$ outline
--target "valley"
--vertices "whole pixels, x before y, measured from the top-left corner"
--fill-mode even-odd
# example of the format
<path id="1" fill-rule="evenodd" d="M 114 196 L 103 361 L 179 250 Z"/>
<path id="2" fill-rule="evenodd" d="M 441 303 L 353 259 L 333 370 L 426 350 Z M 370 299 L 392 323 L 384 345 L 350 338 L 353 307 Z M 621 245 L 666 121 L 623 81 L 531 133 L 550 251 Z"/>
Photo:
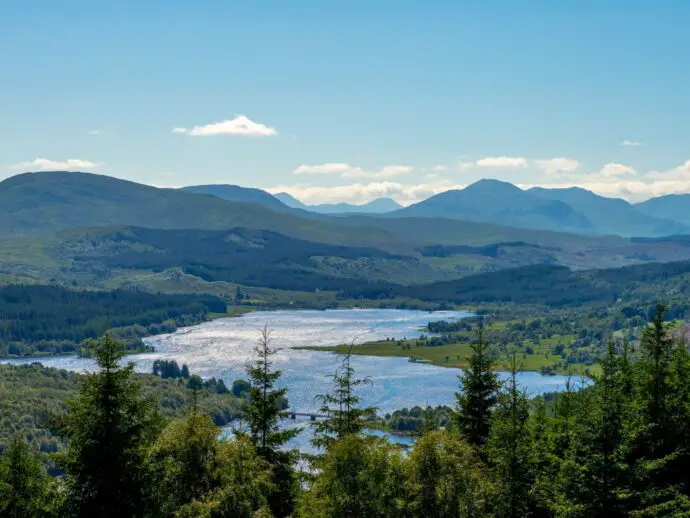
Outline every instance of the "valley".
<path id="1" fill-rule="evenodd" d="M 170 1 L 64 2 L 27 0 L 0 4 L 0 518 L 690 518 L 690 84 L 688 23 L 690 2 L 198 2 Z"/>
<path id="2" fill-rule="evenodd" d="M 132 350 L 143 350 L 143 337 L 214 318 L 260 310 L 290 309 L 385 308 L 433 310 L 468 307 L 483 313 L 499 362 L 506 362 L 513 350 L 521 354 L 525 369 L 551 373 L 583 372 L 596 367 L 608 326 L 634 340 L 639 338 L 640 319 L 658 299 L 668 301 L 674 318 L 683 319 L 688 307 L 683 295 L 690 284 L 690 236 L 655 234 L 683 230 L 682 221 L 670 222 L 645 215 L 627 202 L 599 197 L 581 189 L 524 191 L 503 182 L 481 181 L 462 191 L 447 192 L 413 206 L 374 214 L 350 213 L 328 214 L 288 205 L 265 191 L 229 185 L 203 185 L 180 189 L 160 189 L 100 175 L 65 172 L 20 174 L 0 183 L 2 223 L 0 245 L 0 322 L 5 322 L 0 354 L 13 355 L 80 352 L 85 341 L 108 330 L 127 341 Z M 465 367 L 474 333 L 457 331 L 432 339 L 357 345 L 354 354 L 414 357 L 442 366 Z M 92 304 L 81 321 L 59 317 L 48 331 L 7 325 L 23 311 L 20 300 L 59 315 L 59 304 Z M 606 230 L 629 229 L 620 235 L 599 235 L 578 213 L 607 215 Z M 543 317 L 552 320 L 556 314 L 565 323 L 538 334 L 514 331 L 516 323 L 541 326 Z M 597 339 L 580 340 L 585 327 L 601 329 Z M 509 201 L 511 226 L 502 226 L 506 221 L 499 207 Z M 126 306 L 99 305 L 116 297 Z M 565 214 L 571 233 L 562 232 Z M 36 320 L 53 317 L 36 312 Z"/>

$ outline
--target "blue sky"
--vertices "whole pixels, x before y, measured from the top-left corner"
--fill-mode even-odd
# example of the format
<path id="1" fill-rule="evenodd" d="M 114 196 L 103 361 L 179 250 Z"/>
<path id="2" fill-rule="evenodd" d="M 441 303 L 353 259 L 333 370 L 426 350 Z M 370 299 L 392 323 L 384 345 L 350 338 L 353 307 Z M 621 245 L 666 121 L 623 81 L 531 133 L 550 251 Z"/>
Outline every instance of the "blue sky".
<path id="1" fill-rule="evenodd" d="M 487 176 L 523 185 L 581 185 L 601 193 L 639 199 L 668 192 L 690 192 L 690 40 L 686 37 L 690 3 L 678 1 L 441 1 L 217 1 L 150 0 L 146 1 L 6 0 L 0 7 L 0 179 L 27 170 L 67 168 L 101 173 L 160 186 L 206 183 L 232 183 L 290 192 L 307 201 L 364 201 L 385 194 L 407 203 Z"/>

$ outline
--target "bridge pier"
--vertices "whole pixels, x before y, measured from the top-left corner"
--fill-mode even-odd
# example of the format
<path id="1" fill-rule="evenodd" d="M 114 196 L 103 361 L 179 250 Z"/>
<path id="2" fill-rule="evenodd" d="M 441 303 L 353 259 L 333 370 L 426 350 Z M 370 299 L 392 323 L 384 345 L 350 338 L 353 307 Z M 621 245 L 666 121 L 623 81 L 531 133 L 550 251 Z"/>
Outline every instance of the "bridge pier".
<path id="1" fill-rule="evenodd" d="M 325 419 L 329 417 L 328 415 L 308 412 L 288 411 L 284 414 L 284 418 L 288 418 L 294 421 L 298 417 L 309 417 L 311 421 L 316 421 L 319 419 Z"/>

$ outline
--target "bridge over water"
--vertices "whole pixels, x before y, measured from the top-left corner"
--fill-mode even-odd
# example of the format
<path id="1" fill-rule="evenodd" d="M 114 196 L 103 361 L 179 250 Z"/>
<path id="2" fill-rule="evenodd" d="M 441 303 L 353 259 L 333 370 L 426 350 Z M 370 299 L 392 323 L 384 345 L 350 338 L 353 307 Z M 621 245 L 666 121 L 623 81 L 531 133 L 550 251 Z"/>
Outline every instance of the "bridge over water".
<path id="1" fill-rule="evenodd" d="M 309 417 L 311 421 L 315 421 L 318 419 L 325 419 L 329 417 L 327 414 L 323 414 L 310 412 L 287 411 L 286 419 L 288 417 L 294 421 L 297 417 Z"/>

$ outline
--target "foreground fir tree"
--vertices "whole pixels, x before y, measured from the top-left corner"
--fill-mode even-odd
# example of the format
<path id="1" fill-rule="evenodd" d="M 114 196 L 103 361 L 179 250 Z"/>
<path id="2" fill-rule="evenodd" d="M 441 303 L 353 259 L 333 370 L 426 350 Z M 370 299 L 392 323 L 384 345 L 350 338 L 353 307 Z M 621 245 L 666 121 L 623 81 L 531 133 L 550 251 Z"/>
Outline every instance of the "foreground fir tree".
<path id="1" fill-rule="evenodd" d="M 625 514 L 621 498 L 625 494 L 628 475 L 627 467 L 624 461 L 623 445 L 625 424 L 629 415 L 629 400 L 626 395 L 627 385 L 633 381 L 625 378 L 632 375 L 627 367 L 629 361 L 627 345 L 623 351 L 623 355 L 619 355 L 614 342 L 609 339 L 605 356 L 600 360 L 601 374 L 595 378 L 592 403 L 587 412 L 590 424 L 589 445 L 585 462 L 587 471 L 586 483 L 588 488 L 590 516 L 617 518 Z"/>
<path id="2" fill-rule="evenodd" d="M 160 427 L 160 418 L 154 404 L 142 397 L 139 385 L 132 381 L 133 363 L 123 367 L 119 365 L 124 355 L 122 344 L 107 335 L 91 345 L 91 353 L 98 366 L 97 372 L 84 375 L 80 380 L 78 398 L 69 404 L 69 411 L 63 424 L 63 432 L 69 443 L 61 464 L 65 473 L 67 508 L 64 515 L 88 518 L 127 517 L 145 516 L 150 506 L 151 477 L 146 462 L 146 449 L 153 441 Z"/>
<path id="3" fill-rule="evenodd" d="M 51 485 L 44 468 L 37 454 L 30 449 L 23 440 L 17 436 L 5 450 L 0 458 L 0 516 L 9 518 L 42 517 L 57 516 L 54 506 L 57 493 L 51 493 L 50 489 Z"/>
<path id="4" fill-rule="evenodd" d="M 268 507 L 268 499 L 274 491 L 273 478 L 273 470 L 266 460 L 256 454 L 256 450 L 247 437 L 241 437 L 231 440 L 219 440 L 214 435 L 214 444 L 207 459 L 205 476 L 210 488 L 197 499 L 196 498 L 178 507 L 172 505 L 173 514 L 165 515 L 177 518 L 256 518 L 260 517 L 271 518 L 275 517 Z M 186 447 L 180 443 L 177 448 L 180 452 Z M 210 434 L 205 433 L 210 439 Z"/>
<path id="5" fill-rule="evenodd" d="M 690 367 L 685 342 L 674 339 L 668 324 L 664 322 L 665 307 L 660 304 L 651 324 L 643 332 L 640 347 L 641 358 L 635 366 L 637 375 L 636 392 L 628 453 L 631 464 L 631 492 L 629 501 L 630 509 L 640 516 L 678 516 L 684 513 L 690 514 L 690 491 L 687 466 L 690 461 L 690 452 L 687 448 L 688 442 L 690 410 L 687 380 Z"/>
<path id="6" fill-rule="evenodd" d="M 574 390 L 569 380 L 562 400 L 559 395 L 554 424 L 554 453 L 555 467 L 552 483 L 550 508 L 557 517 L 592 517 L 592 506 L 595 499 L 592 493 L 591 475 L 588 471 L 588 463 L 592 451 L 593 437 L 592 415 L 594 406 L 592 391 L 587 388 L 583 378 L 578 390 Z"/>
<path id="7" fill-rule="evenodd" d="M 299 429 L 280 430 L 280 420 L 287 415 L 280 407 L 286 396 L 287 388 L 277 389 L 276 384 L 282 374 L 281 370 L 274 370 L 272 358 L 280 351 L 271 345 L 270 329 L 264 327 L 255 350 L 256 359 L 246 367 L 251 386 L 245 413 L 249 428 L 249 436 L 257 454 L 267 461 L 273 468 L 275 489 L 269 498 L 270 507 L 274 514 L 279 517 L 291 515 L 294 505 L 294 499 L 299 487 L 294 466 L 296 459 L 295 453 L 283 449 L 284 445 L 299 433 Z"/>
<path id="8" fill-rule="evenodd" d="M 534 471 L 530 461 L 533 447 L 527 425 L 529 414 L 529 402 L 524 392 L 517 385 L 517 375 L 520 370 L 514 353 L 509 367 L 511 376 L 507 386 L 499 396 L 497 406 L 492 416 L 491 431 L 487 445 L 487 457 L 498 482 L 498 496 L 496 500 L 497 516 L 511 518 L 515 518 L 531 516 L 534 505 L 531 490 L 534 480 Z"/>
<path id="9" fill-rule="evenodd" d="M 349 434 L 339 440 L 332 442 L 328 450 L 318 461 L 319 473 L 308 490 L 299 497 L 298 516 L 305 518 L 370 518 L 403 516 L 405 496 L 403 460 L 399 451 L 385 440 Z"/>
<path id="10" fill-rule="evenodd" d="M 544 398 L 540 396 L 533 403 L 533 411 L 527 424 L 527 430 L 532 447 L 529 462 L 533 469 L 533 483 L 529 493 L 533 503 L 532 514 L 536 517 L 547 517 L 552 515 L 549 509 L 549 503 L 551 496 L 553 478 L 557 468 L 554 464 L 554 457 L 552 453 L 552 434 L 553 420 L 549 414 Z"/>
<path id="11" fill-rule="evenodd" d="M 492 408 L 496 405 L 500 383 L 494 368 L 494 363 L 489 354 L 488 345 L 485 340 L 483 325 L 479 326 L 477 333 L 477 341 L 471 346 L 472 354 L 468 360 L 469 366 L 465 368 L 460 376 L 461 388 L 460 392 L 456 394 L 457 404 L 457 422 L 458 428 L 467 442 L 473 446 L 478 447 L 483 446 L 489 435 Z"/>
<path id="12" fill-rule="evenodd" d="M 487 469 L 475 450 L 456 434 L 442 430 L 427 433 L 417 441 L 407 461 L 406 500 L 406 514 L 400 515 L 418 518 L 463 518 L 492 516 L 492 496 L 495 492 L 490 480 Z"/>
<path id="13" fill-rule="evenodd" d="M 170 422 L 157 439 L 150 452 L 150 465 L 155 468 L 156 515 L 161 516 L 172 516 L 177 509 L 195 500 L 201 500 L 214 486 L 214 475 L 216 452 L 219 430 L 209 416 L 199 413 L 195 401 L 186 418 Z"/>
<path id="14" fill-rule="evenodd" d="M 371 380 L 367 378 L 356 378 L 354 369 L 351 365 L 351 346 L 347 354 L 343 357 L 340 369 L 336 371 L 332 377 L 334 388 L 331 394 L 319 395 L 315 398 L 321 403 L 320 412 L 328 416 L 325 420 L 318 422 L 314 425 L 314 437 L 313 444 L 318 447 L 326 449 L 335 441 L 349 435 L 355 435 L 360 433 L 364 427 L 366 419 L 375 416 L 376 411 L 374 407 L 358 408 L 361 398 L 353 392 L 359 387 L 365 385 L 371 385 Z"/>

